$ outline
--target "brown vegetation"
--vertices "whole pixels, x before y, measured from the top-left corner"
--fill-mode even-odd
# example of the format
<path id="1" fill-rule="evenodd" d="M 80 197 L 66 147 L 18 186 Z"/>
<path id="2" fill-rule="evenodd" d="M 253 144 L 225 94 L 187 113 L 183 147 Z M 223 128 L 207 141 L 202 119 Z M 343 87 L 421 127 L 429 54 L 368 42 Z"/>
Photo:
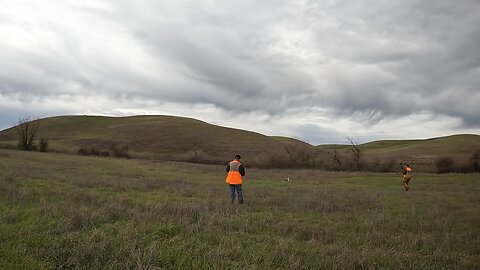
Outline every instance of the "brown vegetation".
<path id="1" fill-rule="evenodd" d="M 36 150 L 36 146 L 34 141 L 36 137 L 38 129 L 38 121 L 31 120 L 33 119 L 29 117 L 25 117 L 20 119 L 19 120 L 16 127 L 15 128 L 18 138 L 18 147 L 23 150 L 30 151 L 32 150 Z"/>
<path id="2" fill-rule="evenodd" d="M 39 151 L 42 152 L 48 152 L 48 140 L 44 138 L 42 138 L 39 143 Z"/>
<path id="3" fill-rule="evenodd" d="M 120 145 L 116 144 L 112 146 L 111 145 L 110 150 L 98 149 L 94 147 L 86 148 L 80 148 L 77 153 L 80 155 L 92 156 L 103 157 L 108 157 L 110 156 L 124 158 L 130 158 L 128 145 Z"/>
<path id="4" fill-rule="evenodd" d="M 354 143 L 353 139 L 349 137 L 345 138 L 348 140 L 351 145 L 352 158 L 355 163 L 356 169 L 356 170 L 360 170 L 362 169 L 361 154 L 360 149 L 358 145 L 358 143 Z"/>

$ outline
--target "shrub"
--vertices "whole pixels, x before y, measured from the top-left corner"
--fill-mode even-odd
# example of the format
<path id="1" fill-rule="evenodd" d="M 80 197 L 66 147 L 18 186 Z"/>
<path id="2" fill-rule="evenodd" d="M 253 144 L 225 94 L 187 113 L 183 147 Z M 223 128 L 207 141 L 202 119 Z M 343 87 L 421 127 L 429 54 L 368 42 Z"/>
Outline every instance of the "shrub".
<path id="1" fill-rule="evenodd" d="M 290 156 L 281 150 L 272 150 L 271 152 L 260 154 L 256 156 L 255 157 L 251 165 L 261 168 L 288 168 L 295 167 L 296 165 L 293 161 L 292 163 Z"/>
<path id="2" fill-rule="evenodd" d="M 126 159 L 130 158 L 129 153 L 129 146 L 127 145 L 118 146 L 120 145 L 115 145 L 111 147 L 112 152 L 113 156 L 117 157 L 128 158 Z"/>
<path id="3" fill-rule="evenodd" d="M 205 153 L 201 150 L 200 150 L 195 149 L 190 151 L 185 154 L 185 161 L 193 163 L 199 163 L 205 160 Z"/>
<path id="4" fill-rule="evenodd" d="M 276 154 L 277 158 L 283 156 L 286 154 L 288 155 L 289 159 L 288 161 L 284 160 L 285 158 L 282 157 L 282 161 L 286 167 L 299 167 L 306 168 L 313 167 L 315 163 L 315 153 L 308 148 L 305 144 L 300 143 L 296 143 L 296 144 L 284 147 L 285 153 L 281 151 L 277 151 L 279 152 L 274 154 Z"/>
<path id="5" fill-rule="evenodd" d="M 388 172 L 392 171 L 394 164 L 395 163 L 393 159 L 383 159 L 385 160 L 376 159 L 375 162 L 368 164 L 364 169 L 372 171 L 381 172 Z"/>
<path id="6" fill-rule="evenodd" d="M 91 155 L 98 156 L 100 155 L 100 151 L 95 148 L 91 147 L 93 148 L 90 148 L 90 150 L 89 154 Z"/>
<path id="7" fill-rule="evenodd" d="M 193 163 L 214 164 L 224 164 L 225 162 L 225 158 L 210 155 L 202 150 L 200 150 L 195 149 L 187 152 L 185 154 L 183 158 L 184 161 Z"/>
<path id="8" fill-rule="evenodd" d="M 42 152 L 47 152 L 48 150 L 48 140 L 44 138 L 42 138 L 39 143 L 39 151 Z"/>
<path id="9" fill-rule="evenodd" d="M 470 159 L 471 163 L 471 165 L 473 172 L 480 172 L 480 155 L 479 153 L 474 153 Z"/>
<path id="10" fill-rule="evenodd" d="M 351 172 L 355 171 L 359 171 L 360 166 L 358 164 L 359 162 L 352 159 L 345 159 L 342 164 L 343 166 L 343 170 L 345 171 L 349 171 Z"/>
<path id="11" fill-rule="evenodd" d="M 81 147 L 78 151 L 78 154 L 83 155 L 89 155 L 100 156 L 100 150 L 99 150 L 95 148 L 91 147 L 90 149 L 82 148 Z"/>
<path id="12" fill-rule="evenodd" d="M 443 156 L 445 157 L 440 157 L 435 161 L 435 165 L 437 169 L 437 173 L 444 173 L 453 172 L 454 170 L 454 162 L 452 158 Z"/>
<path id="13" fill-rule="evenodd" d="M 343 171 L 344 169 L 344 165 L 343 167 L 344 160 L 342 156 L 337 153 L 334 153 L 332 157 L 332 159 L 330 163 L 325 166 L 326 171 L 327 170 L 334 171 Z"/>

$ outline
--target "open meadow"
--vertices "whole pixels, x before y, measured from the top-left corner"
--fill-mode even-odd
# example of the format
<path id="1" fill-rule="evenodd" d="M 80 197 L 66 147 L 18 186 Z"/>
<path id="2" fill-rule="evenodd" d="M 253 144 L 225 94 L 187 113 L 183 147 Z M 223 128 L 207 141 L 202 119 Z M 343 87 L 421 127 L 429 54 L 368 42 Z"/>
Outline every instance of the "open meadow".
<path id="1" fill-rule="evenodd" d="M 142 160 L 88 157 L 71 155 L 18 151 L 0 149 L 0 264 L 2 269 L 53 269 L 57 268 L 104 269 L 479 269 L 480 262 L 480 176 L 476 174 L 446 174 L 440 175 L 416 173 L 412 180 L 410 191 L 405 192 L 401 185 L 401 173 L 329 172 L 318 170 L 270 169 L 248 169 L 243 185 L 245 205 L 230 206 L 224 166 Z"/>

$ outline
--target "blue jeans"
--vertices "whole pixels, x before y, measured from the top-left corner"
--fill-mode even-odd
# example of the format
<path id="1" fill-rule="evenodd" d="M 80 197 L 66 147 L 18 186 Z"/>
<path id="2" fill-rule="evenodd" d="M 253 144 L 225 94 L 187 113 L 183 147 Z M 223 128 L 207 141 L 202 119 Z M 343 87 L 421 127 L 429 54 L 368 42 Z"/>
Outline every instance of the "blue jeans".
<path id="1" fill-rule="evenodd" d="M 233 204 L 235 200 L 235 191 L 237 192 L 238 196 L 238 202 L 239 204 L 243 204 L 242 186 L 241 184 L 233 185 L 235 184 L 230 184 L 230 190 L 231 200 L 231 204 Z"/>

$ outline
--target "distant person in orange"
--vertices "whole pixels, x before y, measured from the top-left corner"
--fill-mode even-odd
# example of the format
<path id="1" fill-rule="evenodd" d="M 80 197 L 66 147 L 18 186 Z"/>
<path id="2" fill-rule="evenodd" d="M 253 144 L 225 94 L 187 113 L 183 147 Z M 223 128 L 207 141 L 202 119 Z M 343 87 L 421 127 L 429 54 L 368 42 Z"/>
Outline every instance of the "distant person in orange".
<path id="1" fill-rule="evenodd" d="M 240 163 L 241 155 L 235 155 L 235 159 L 227 164 L 226 170 L 227 174 L 226 181 L 230 186 L 231 203 L 233 206 L 237 192 L 238 198 L 238 203 L 243 205 L 242 182 L 242 178 L 245 174 L 245 167 Z"/>
<path id="2" fill-rule="evenodd" d="M 401 166 L 403 170 L 403 185 L 405 189 L 405 191 L 408 191 L 409 189 L 409 183 L 413 175 L 412 174 L 412 170 L 408 163 L 407 165 L 406 163 L 405 167 L 403 167 L 403 163 L 400 163 Z"/>

